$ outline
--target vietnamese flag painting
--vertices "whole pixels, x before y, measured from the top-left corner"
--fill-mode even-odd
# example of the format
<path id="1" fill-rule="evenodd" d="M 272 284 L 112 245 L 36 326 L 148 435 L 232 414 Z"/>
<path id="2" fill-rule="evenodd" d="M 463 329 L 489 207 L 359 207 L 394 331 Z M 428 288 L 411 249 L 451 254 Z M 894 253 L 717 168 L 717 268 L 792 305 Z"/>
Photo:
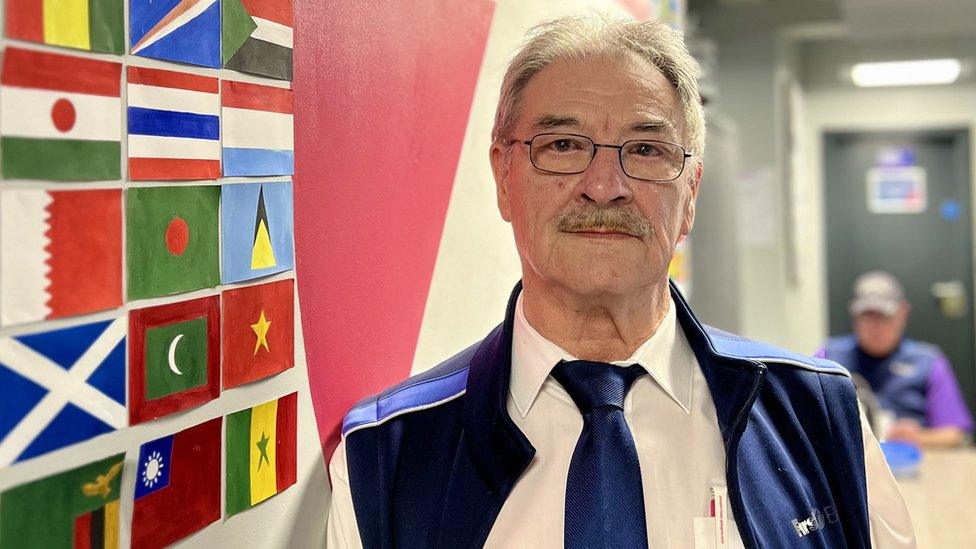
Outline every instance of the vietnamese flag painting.
<path id="1" fill-rule="evenodd" d="M 45 191 L 41 190 L 2 190 L 0 194 L 0 326 L 65 317 L 116 308 L 122 305 L 122 198 L 120 190 Z"/>
<path id="2" fill-rule="evenodd" d="M 51 45 L 116 54 L 124 54 L 123 0 L 6 0 L 6 28 L 8 37 Z"/>
<path id="3" fill-rule="evenodd" d="M 238 288 L 224 291 L 222 297 L 222 323 L 223 387 L 229 388 L 277 374 L 294 366 L 294 279 L 288 279 L 269 283 Z"/>
<path id="4" fill-rule="evenodd" d="M 120 88 L 121 64 L 98 60 L 8 47 L 4 52 L 2 72 L 0 76 L 0 162 L 4 179 L 68 180 L 83 181 L 120 179 L 120 167 L 122 126 Z"/>
<path id="5" fill-rule="evenodd" d="M 131 311 L 129 319 L 129 376 L 130 424 L 136 424 L 203 404 L 219 396 L 220 332 L 219 295 Z"/>
<path id="6" fill-rule="evenodd" d="M 44 478 L 7 490 L 0 497 L 0 549 L 15 549 L 72 547 L 82 549 L 115 549 L 119 547 L 120 514 L 119 497 L 125 454 L 117 454 L 102 460 Z"/>
<path id="7" fill-rule="evenodd" d="M 217 521 L 221 515 L 221 436 L 222 418 L 218 417 L 180 432 L 145 443 L 140 448 L 136 472 L 132 525 L 132 548 L 148 549 L 165 547 Z"/>
<path id="8" fill-rule="evenodd" d="M 126 235 L 127 293 L 129 301 L 213 287 L 219 283 L 218 206 L 220 190 L 219 186 L 174 186 L 168 187 L 131 188 L 126 191 Z"/>
<path id="9" fill-rule="evenodd" d="M 228 516 L 236 514 L 257 504 L 281 492 L 296 482 L 297 414 L 297 392 L 227 416 L 225 452 L 226 456 L 226 508 Z"/>

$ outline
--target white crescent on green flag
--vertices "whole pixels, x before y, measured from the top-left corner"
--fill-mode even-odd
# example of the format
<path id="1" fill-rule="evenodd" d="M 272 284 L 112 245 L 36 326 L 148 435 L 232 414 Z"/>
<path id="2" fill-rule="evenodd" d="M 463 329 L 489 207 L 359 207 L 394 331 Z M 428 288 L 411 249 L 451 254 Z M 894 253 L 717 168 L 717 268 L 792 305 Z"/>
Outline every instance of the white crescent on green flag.
<path id="1" fill-rule="evenodd" d="M 121 177 L 121 140 L 122 130 L 120 88 L 121 64 L 111 62 L 8 47 L 4 53 L 2 73 L 0 77 L 0 149 L 3 178 L 62 180 L 115 180 Z"/>

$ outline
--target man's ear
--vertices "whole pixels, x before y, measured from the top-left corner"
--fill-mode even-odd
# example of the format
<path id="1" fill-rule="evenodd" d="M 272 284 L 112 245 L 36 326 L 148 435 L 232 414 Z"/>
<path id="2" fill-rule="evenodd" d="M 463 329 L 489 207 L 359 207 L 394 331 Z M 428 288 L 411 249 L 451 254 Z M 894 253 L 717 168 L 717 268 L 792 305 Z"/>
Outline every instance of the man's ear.
<path id="1" fill-rule="evenodd" d="M 680 237 L 685 237 L 691 232 L 694 222 L 696 210 L 696 202 L 703 170 L 703 163 L 696 163 L 694 172 L 688 183 L 690 192 L 685 207 L 684 217 L 682 223 Z"/>
<path id="2" fill-rule="evenodd" d="M 508 191 L 508 178 L 510 173 L 511 161 L 510 154 L 511 156 L 510 146 L 496 141 L 492 145 L 490 151 L 490 162 L 496 186 L 496 197 L 498 208 L 502 218 L 507 222 L 511 222 L 511 210 Z"/>

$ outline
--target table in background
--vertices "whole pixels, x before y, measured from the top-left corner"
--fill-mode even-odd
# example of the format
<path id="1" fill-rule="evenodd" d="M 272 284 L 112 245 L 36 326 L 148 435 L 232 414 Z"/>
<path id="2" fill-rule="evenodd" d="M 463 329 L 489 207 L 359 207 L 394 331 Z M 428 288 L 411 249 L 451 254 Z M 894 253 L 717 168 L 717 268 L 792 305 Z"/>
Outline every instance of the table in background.
<path id="1" fill-rule="evenodd" d="M 911 514 L 918 541 L 918 549 L 968 549 L 976 547 L 976 449 L 968 448 L 959 450 L 927 450 L 924 454 L 917 479 L 899 479 L 899 485 Z"/>

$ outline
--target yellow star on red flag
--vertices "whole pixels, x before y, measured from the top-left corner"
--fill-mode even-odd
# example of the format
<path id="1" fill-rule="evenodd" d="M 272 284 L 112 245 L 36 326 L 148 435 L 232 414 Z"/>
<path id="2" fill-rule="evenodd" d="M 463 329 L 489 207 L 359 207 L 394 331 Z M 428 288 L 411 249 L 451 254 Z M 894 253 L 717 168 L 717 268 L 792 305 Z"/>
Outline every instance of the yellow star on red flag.
<path id="1" fill-rule="evenodd" d="M 250 325 L 256 336 L 256 340 L 253 355 L 256 355 L 259 349 L 263 346 L 266 351 L 270 352 L 267 340 L 267 334 L 270 328 L 271 323 L 272 322 L 266 319 L 263 309 L 262 308 L 258 321 L 254 324 Z"/>

